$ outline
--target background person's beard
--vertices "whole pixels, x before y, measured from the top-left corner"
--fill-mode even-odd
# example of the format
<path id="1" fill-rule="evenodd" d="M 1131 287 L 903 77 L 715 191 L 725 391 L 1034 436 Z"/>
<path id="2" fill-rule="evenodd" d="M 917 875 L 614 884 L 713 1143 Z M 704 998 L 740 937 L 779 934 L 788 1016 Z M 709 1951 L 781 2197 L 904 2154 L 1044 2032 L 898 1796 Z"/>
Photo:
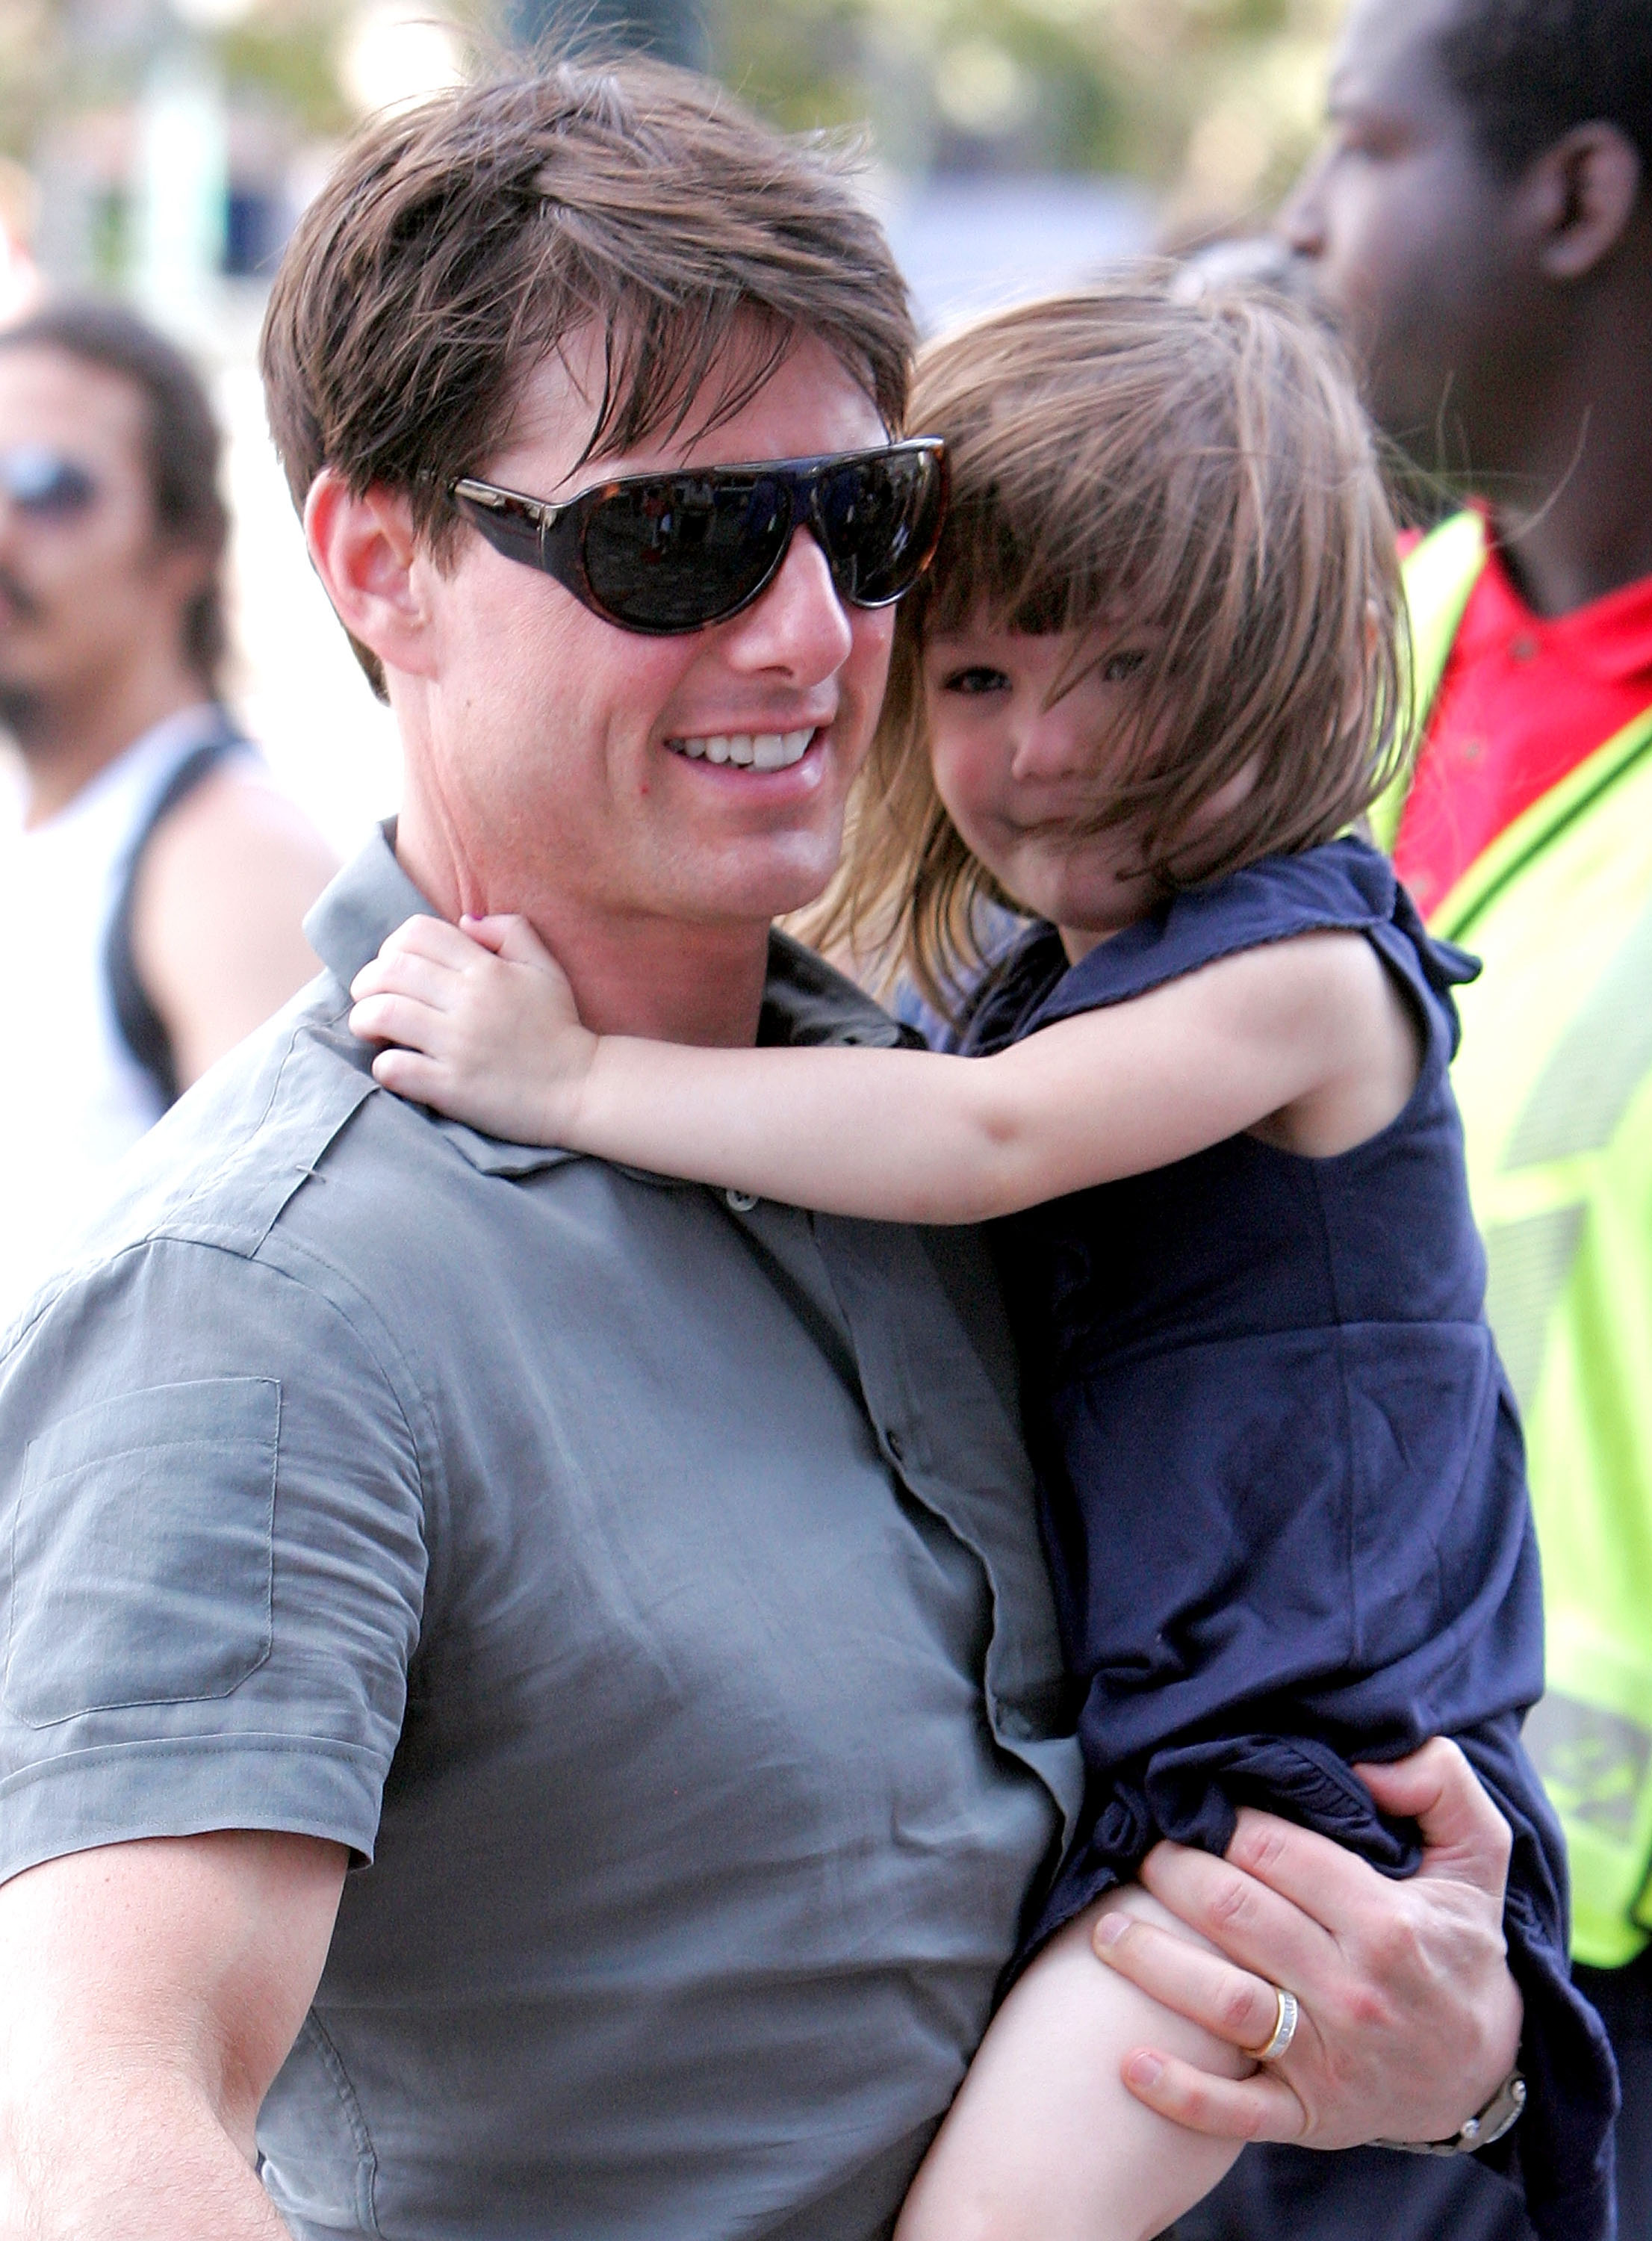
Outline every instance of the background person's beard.
<path id="1" fill-rule="evenodd" d="M 10 735 L 25 753 L 32 736 L 40 730 L 43 711 L 39 696 L 27 688 L 11 686 L 0 679 L 0 730 Z"/>
<path id="2" fill-rule="evenodd" d="M 20 619 L 33 620 L 38 616 L 39 602 L 24 584 L 8 569 L 0 564 L 0 592 L 10 604 Z"/>
<path id="3" fill-rule="evenodd" d="M 0 726 L 24 748 L 40 727 L 43 712 L 41 696 L 31 688 L 11 684 L 0 672 Z M 29 622 L 39 615 L 40 603 L 10 571 L 0 565 L 0 593 L 17 619 Z M 3 652 L 0 650 L 0 664 L 3 664 Z M 4 634 L 0 629 L 0 647 Z"/>

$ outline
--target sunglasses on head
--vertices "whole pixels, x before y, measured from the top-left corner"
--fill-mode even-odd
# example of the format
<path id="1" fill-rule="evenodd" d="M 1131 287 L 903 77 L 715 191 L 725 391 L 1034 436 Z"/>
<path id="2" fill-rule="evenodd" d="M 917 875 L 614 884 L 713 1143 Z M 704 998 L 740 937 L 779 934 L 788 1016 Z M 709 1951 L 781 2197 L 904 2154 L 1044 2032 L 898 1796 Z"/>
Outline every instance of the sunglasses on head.
<path id="1" fill-rule="evenodd" d="M 97 497 L 97 485 L 92 475 L 75 460 L 49 446 L 25 445 L 0 449 L 0 494 L 17 512 L 36 518 L 67 518 L 86 511 Z"/>
<path id="2" fill-rule="evenodd" d="M 714 466 L 626 477 L 594 486 L 564 502 L 544 501 L 474 478 L 460 478 L 449 490 L 454 505 L 498 552 L 551 575 L 592 612 L 626 631 L 659 635 L 686 633 L 728 619 L 754 602 L 778 572 L 798 529 L 807 529 L 819 546 L 839 597 L 858 607 L 887 606 L 913 588 L 934 552 L 945 516 L 947 485 L 943 445 L 938 438 L 918 438 L 859 452 L 801 459 Z"/>

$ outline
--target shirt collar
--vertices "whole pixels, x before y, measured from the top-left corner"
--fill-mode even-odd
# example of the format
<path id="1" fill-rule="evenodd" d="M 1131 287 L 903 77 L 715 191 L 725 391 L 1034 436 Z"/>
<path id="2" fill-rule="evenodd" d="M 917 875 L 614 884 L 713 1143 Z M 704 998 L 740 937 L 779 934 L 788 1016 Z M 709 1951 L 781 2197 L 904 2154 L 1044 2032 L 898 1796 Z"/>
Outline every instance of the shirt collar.
<path id="1" fill-rule="evenodd" d="M 768 967 L 758 1040 L 762 1046 L 922 1047 L 921 1038 L 893 1020 L 850 981 L 804 946 L 777 930 L 771 933 Z M 401 866 L 394 853 L 395 819 L 388 819 L 327 887 L 304 921 L 310 946 L 345 991 L 395 928 L 414 914 L 440 915 Z M 583 1155 L 556 1148 L 494 1139 L 453 1120 L 431 1114 L 431 1120 L 473 1166 L 486 1173 L 520 1177 Z"/>
<path id="2" fill-rule="evenodd" d="M 391 932 L 413 915 L 439 915 L 404 870 L 394 854 L 395 820 L 391 819 L 378 828 L 355 858 L 338 873 L 317 900 L 304 921 L 304 933 L 311 948 L 346 992 L 358 972 L 376 955 Z"/>
<path id="3" fill-rule="evenodd" d="M 1549 655 L 1557 654 L 1603 681 L 1623 685 L 1652 677 L 1652 577 L 1637 579 L 1582 605 L 1556 616 L 1541 616 L 1528 605 L 1508 569 L 1501 546 L 1493 539 L 1488 540 L 1487 564 L 1464 619 L 1459 643 L 1464 655 L 1503 646 L 1513 633 Z"/>

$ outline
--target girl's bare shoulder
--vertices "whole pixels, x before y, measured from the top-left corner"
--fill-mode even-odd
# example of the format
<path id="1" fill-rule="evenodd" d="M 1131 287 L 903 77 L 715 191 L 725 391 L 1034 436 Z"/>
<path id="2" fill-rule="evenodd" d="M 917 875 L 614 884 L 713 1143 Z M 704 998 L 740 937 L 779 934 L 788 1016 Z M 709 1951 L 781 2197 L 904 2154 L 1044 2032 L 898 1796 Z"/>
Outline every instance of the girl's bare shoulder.
<path id="1" fill-rule="evenodd" d="M 1283 1002 L 1301 1008 L 1294 1030 L 1311 1038 L 1324 1064 L 1313 1087 L 1251 1132 L 1286 1149 L 1310 1157 L 1336 1156 L 1379 1133 L 1398 1117 L 1415 1089 L 1426 1053 L 1428 1031 L 1413 999 L 1372 942 L 1358 931 L 1337 929 L 1296 935 L 1258 953 Z"/>

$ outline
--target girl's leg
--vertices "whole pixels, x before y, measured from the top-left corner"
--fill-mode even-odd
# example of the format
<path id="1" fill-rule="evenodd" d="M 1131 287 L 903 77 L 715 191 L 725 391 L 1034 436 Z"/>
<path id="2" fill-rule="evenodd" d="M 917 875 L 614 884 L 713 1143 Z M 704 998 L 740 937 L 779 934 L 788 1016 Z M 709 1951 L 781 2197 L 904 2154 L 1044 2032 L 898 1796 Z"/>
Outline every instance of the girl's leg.
<path id="1" fill-rule="evenodd" d="M 1131 2049 L 1147 2044 L 1225 2076 L 1241 2077 L 1255 2067 L 1243 2054 L 1158 2004 L 1095 1957 L 1089 1939 L 1097 1915 L 1120 1907 L 1194 1940 L 1192 1934 L 1137 1886 L 1110 1893 L 1064 1927 L 1020 1980 L 997 2014 L 906 2200 L 894 2241 L 1151 2241 L 1219 2181 L 1238 2154 L 1239 2144 L 1205 2138 L 1160 2117 L 1134 2099 L 1122 2083 L 1120 2067 Z"/>

